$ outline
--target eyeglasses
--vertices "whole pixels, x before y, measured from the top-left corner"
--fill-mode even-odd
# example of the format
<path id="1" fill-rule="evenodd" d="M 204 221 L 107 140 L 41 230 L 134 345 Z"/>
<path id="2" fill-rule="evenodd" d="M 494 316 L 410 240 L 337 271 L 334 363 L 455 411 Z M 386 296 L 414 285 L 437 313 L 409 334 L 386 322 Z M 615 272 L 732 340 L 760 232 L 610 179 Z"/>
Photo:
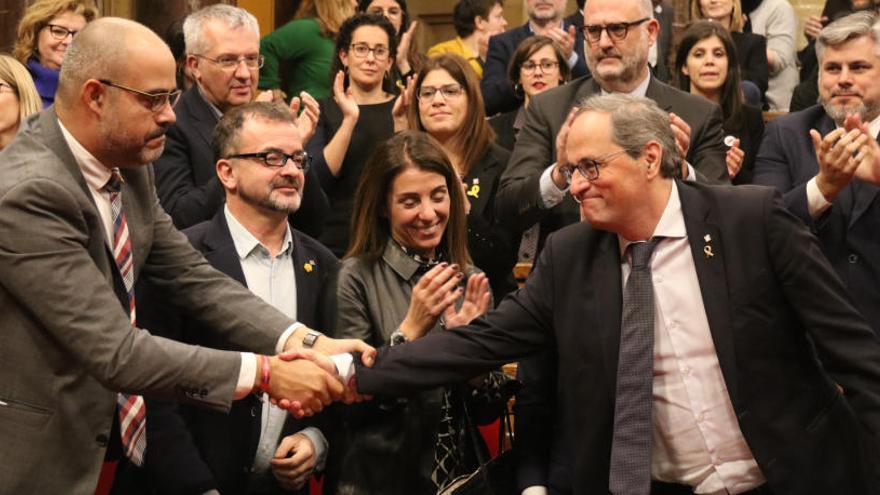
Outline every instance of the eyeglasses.
<path id="1" fill-rule="evenodd" d="M 296 167 L 304 172 L 308 171 L 311 165 L 312 158 L 306 151 L 300 151 L 289 154 L 276 150 L 253 153 L 247 153 L 228 156 L 227 159 L 244 159 L 253 158 L 260 159 L 264 166 L 273 169 L 279 169 L 287 165 L 288 160 L 292 161 Z"/>
<path id="2" fill-rule="evenodd" d="M 575 164 L 569 164 L 562 169 L 568 183 L 571 184 L 573 172 L 577 170 L 580 175 L 585 179 L 589 181 L 594 181 L 599 177 L 600 171 L 600 167 L 604 167 L 609 162 L 618 156 L 627 152 L 627 150 L 622 150 L 607 155 L 601 158 L 597 159 L 584 158 Z"/>
<path id="3" fill-rule="evenodd" d="M 460 84 L 450 84 L 440 87 L 423 86 L 419 88 L 416 96 L 419 101 L 424 101 L 428 102 L 432 101 L 437 93 L 441 94 L 445 100 L 455 98 L 463 94 L 465 90 Z"/>
<path id="4" fill-rule="evenodd" d="M 173 108 L 178 101 L 181 94 L 181 90 L 176 90 L 168 92 L 149 93 L 132 88 L 104 79 L 99 79 L 100 83 L 108 86 L 124 90 L 133 94 L 143 97 L 147 102 L 147 106 L 153 113 L 158 113 L 168 104 Z"/>
<path id="5" fill-rule="evenodd" d="M 240 56 L 225 55 L 215 59 L 200 54 L 196 54 L 194 56 L 207 60 L 217 65 L 224 70 L 231 71 L 237 69 L 242 60 L 249 70 L 256 70 L 260 68 L 264 65 L 264 57 L 256 54 Z"/>
<path id="6" fill-rule="evenodd" d="M 374 57 L 377 61 L 383 61 L 387 60 L 390 54 L 389 48 L 383 45 L 378 45 L 372 48 L 365 43 L 358 43 L 350 45 L 351 51 L 355 57 L 363 59 L 367 57 L 370 52 L 372 52 Z"/>
<path id="7" fill-rule="evenodd" d="M 543 73 L 547 73 L 557 69 L 559 65 L 558 61 L 553 61 L 548 59 L 544 59 L 536 63 L 530 61 L 526 61 L 521 64 L 520 68 L 523 73 L 534 73 L 539 66 Z"/>
<path id="8" fill-rule="evenodd" d="M 73 37 L 80 31 L 76 30 L 71 30 L 62 26 L 54 24 L 48 24 L 47 26 L 52 37 L 56 40 L 61 41 L 65 39 L 69 36 Z"/>
<path id="9" fill-rule="evenodd" d="M 629 22 L 613 23 L 605 25 L 584 25 L 583 30 L 584 36 L 592 43 L 599 43 L 603 31 L 607 32 L 609 37 L 614 41 L 621 41 L 625 39 L 630 28 L 641 24 L 652 19 L 647 17 L 636 21 Z"/>

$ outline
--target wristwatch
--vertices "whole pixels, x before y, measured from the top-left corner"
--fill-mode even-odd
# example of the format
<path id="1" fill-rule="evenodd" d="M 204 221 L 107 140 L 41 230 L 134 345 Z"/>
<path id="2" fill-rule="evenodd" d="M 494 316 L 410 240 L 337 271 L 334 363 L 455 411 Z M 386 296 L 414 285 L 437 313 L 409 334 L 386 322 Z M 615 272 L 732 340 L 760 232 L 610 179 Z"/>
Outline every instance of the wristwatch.
<path id="1" fill-rule="evenodd" d="M 303 348 L 309 349 L 313 348 L 315 344 L 319 337 L 323 335 L 323 334 L 317 331 L 313 330 L 309 330 L 303 339 L 302 344 Z"/>
<path id="2" fill-rule="evenodd" d="M 391 334 L 390 345 L 393 346 L 399 345 L 404 343 L 407 341 L 405 335 L 398 329 Z"/>

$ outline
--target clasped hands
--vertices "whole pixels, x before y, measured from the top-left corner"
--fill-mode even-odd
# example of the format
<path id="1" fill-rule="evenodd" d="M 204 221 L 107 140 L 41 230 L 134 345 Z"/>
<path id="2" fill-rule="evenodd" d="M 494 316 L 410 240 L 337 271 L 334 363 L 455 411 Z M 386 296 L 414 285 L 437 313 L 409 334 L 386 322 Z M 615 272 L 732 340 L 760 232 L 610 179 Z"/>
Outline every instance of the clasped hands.
<path id="1" fill-rule="evenodd" d="M 357 393 L 353 381 L 345 384 L 335 364 L 328 356 L 337 354 L 360 353 L 364 366 L 373 366 L 376 350 L 359 339 L 335 339 L 325 336 L 320 336 L 312 349 L 306 349 L 301 346 L 302 339 L 295 333 L 289 339 L 283 353 L 268 358 L 269 368 L 269 381 L 266 391 L 275 404 L 287 410 L 297 418 L 314 415 L 335 401 L 342 401 L 348 404 L 364 400 L 368 398 Z M 296 333 L 307 331 L 306 327 L 301 327 Z"/>
<path id="2" fill-rule="evenodd" d="M 819 171 L 816 177 L 816 185 L 827 201 L 831 201 L 856 177 L 862 180 L 880 186 L 880 147 L 867 126 L 858 115 L 849 115 L 845 118 L 843 126 L 832 131 L 823 137 L 815 130 L 811 128 L 810 132 L 819 166 Z"/>

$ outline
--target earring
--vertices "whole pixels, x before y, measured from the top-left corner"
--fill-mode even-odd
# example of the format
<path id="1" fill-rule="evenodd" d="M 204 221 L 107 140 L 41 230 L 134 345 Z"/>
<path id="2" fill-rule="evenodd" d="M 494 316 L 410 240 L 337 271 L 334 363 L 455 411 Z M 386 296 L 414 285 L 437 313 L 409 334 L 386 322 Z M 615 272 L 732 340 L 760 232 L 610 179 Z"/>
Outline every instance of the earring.
<path id="1" fill-rule="evenodd" d="M 517 99 L 523 99 L 525 94 L 524 95 L 524 90 L 522 84 L 518 82 L 518 83 L 515 84 L 514 89 L 514 94 Z"/>

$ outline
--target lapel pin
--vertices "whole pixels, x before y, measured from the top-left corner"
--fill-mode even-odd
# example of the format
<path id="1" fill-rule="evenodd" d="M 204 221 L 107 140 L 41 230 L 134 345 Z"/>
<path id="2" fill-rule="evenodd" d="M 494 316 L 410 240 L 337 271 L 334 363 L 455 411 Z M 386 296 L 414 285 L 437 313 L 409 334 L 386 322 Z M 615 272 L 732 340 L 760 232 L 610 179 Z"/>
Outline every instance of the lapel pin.
<path id="1" fill-rule="evenodd" d="M 479 182 L 479 178 L 474 178 L 471 186 L 467 192 L 467 195 L 475 198 L 479 198 L 480 188 Z"/>
<path id="2" fill-rule="evenodd" d="M 706 234 L 704 237 L 704 241 L 707 243 L 708 243 L 712 241 L 711 235 L 710 234 Z"/>
<path id="3" fill-rule="evenodd" d="M 313 260 L 310 260 L 304 264 L 304 269 L 307 273 L 311 273 L 316 267 L 317 263 Z"/>
<path id="4" fill-rule="evenodd" d="M 703 250 L 704 254 L 707 259 L 714 257 L 714 254 L 711 246 L 710 245 L 706 245 Z"/>

